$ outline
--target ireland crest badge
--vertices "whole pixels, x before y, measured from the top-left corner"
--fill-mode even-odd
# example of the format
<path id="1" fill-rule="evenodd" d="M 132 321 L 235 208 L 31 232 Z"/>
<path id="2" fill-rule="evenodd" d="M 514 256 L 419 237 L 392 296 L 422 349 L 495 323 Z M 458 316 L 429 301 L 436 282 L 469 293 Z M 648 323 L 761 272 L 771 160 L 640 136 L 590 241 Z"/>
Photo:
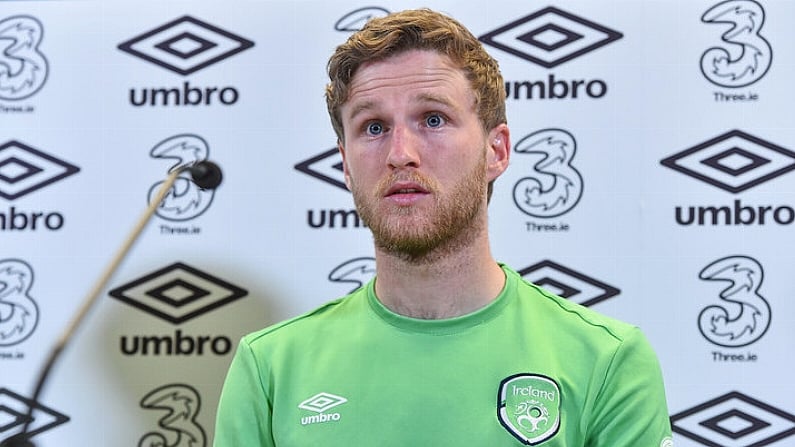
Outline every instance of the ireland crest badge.
<path id="1" fill-rule="evenodd" d="M 521 373 L 506 378 L 501 382 L 498 392 L 498 419 L 506 430 L 526 445 L 538 445 L 552 438 L 558 431 L 560 427 L 560 409 L 561 399 L 559 385 L 553 380 L 545 376 L 535 374 Z"/>

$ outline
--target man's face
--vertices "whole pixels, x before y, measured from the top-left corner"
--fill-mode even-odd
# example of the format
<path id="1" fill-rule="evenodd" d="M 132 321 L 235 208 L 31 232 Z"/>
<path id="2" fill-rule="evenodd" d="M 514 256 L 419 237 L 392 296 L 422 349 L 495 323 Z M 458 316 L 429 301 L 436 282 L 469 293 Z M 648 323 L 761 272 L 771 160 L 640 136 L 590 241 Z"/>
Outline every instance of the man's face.
<path id="1" fill-rule="evenodd" d="M 408 51 L 388 59 L 362 65 L 353 77 L 348 99 L 341 109 L 345 140 L 340 149 L 343 157 L 346 181 L 353 194 L 360 215 L 373 232 L 376 245 L 387 252 L 421 258 L 439 248 L 454 250 L 467 243 L 485 228 L 487 183 L 497 177 L 505 167 L 493 168 L 489 138 L 504 137 L 507 141 L 507 129 L 501 126 L 487 135 L 482 128 L 475 109 L 474 95 L 464 74 L 447 57 L 431 51 Z"/>

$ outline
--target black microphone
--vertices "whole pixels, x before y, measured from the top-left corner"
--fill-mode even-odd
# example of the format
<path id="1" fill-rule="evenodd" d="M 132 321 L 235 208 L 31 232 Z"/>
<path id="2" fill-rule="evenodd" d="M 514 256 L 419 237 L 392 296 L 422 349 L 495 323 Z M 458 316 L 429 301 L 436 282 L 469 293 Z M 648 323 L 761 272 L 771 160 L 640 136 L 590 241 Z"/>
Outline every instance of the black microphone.
<path id="1" fill-rule="evenodd" d="M 204 160 L 188 166 L 185 169 L 189 171 L 194 183 L 201 188 L 206 189 L 215 189 L 221 184 L 223 177 L 220 167 L 216 164 L 208 160 Z"/>
<path id="2" fill-rule="evenodd" d="M 88 294 L 67 328 L 58 340 L 40 372 L 26 416 L 22 431 L 4 440 L 0 440 L 0 447 L 36 447 L 30 439 L 33 435 L 28 431 L 33 420 L 34 405 L 38 404 L 39 398 L 51 370 L 60 354 L 71 339 L 91 308 L 94 304 L 144 228 L 181 173 L 185 171 L 189 172 L 194 183 L 202 189 L 215 189 L 220 185 L 223 175 L 218 165 L 208 160 L 203 160 L 172 171 L 138 221 L 129 235 Z"/>

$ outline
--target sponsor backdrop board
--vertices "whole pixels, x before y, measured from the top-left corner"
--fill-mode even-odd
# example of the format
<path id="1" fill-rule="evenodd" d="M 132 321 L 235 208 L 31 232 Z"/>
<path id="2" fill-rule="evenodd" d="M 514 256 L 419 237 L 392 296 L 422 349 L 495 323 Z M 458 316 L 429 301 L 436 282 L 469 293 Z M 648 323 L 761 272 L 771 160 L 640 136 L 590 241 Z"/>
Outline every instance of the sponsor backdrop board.
<path id="1" fill-rule="evenodd" d="M 642 327 L 661 359 L 677 446 L 795 446 L 795 387 L 791 377 L 795 331 L 795 122 L 788 111 L 795 102 L 795 28 L 795 3 L 783 0 L 489 2 L 489 8 L 456 1 L 403 2 L 235 1 L 113 2 L 84 0 L 43 2 L 5 1 L 0 10 L 0 441 L 18 432 L 33 408 L 29 429 L 39 446 L 96 446 L 212 444 L 216 401 L 238 337 L 347 293 L 372 277 L 374 260 L 369 234 L 353 210 L 322 96 L 328 55 L 368 17 L 407 7 L 428 6 L 445 11 L 469 27 L 500 62 L 505 77 L 512 139 L 512 167 L 497 183 L 490 209 L 495 254 L 529 279 L 569 299 Z M 215 191 L 202 190 L 180 177 L 61 359 L 37 402 L 31 398 L 36 375 L 54 343 L 156 190 L 172 169 L 208 157 L 224 169 L 224 183 Z M 555 349 L 554 340 L 538 340 L 543 349 Z M 319 410 L 304 401 L 308 417 Z"/>

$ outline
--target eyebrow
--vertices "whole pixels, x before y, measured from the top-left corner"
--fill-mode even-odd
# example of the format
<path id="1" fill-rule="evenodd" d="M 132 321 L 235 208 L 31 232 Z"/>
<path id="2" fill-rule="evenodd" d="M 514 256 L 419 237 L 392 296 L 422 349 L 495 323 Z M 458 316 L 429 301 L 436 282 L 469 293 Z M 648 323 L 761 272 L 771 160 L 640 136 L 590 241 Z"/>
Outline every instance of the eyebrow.
<path id="1" fill-rule="evenodd" d="M 439 95 L 432 93 L 421 93 L 418 98 L 420 103 L 437 103 L 453 109 L 457 108 L 454 102 L 450 100 L 447 96 L 443 95 Z"/>
<path id="2" fill-rule="evenodd" d="M 352 120 L 358 115 L 363 112 L 376 108 L 374 101 L 364 101 L 355 104 L 353 108 L 351 109 L 349 118 Z"/>
<path id="3" fill-rule="evenodd" d="M 452 101 L 445 95 L 440 95 L 432 93 L 420 93 L 414 102 L 419 103 L 432 103 L 439 104 L 454 109 L 458 108 L 453 101 Z M 376 101 L 366 100 L 354 104 L 350 111 L 349 119 L 353 120 L 358 115 L 363 112 L 377 108 Z"/>

